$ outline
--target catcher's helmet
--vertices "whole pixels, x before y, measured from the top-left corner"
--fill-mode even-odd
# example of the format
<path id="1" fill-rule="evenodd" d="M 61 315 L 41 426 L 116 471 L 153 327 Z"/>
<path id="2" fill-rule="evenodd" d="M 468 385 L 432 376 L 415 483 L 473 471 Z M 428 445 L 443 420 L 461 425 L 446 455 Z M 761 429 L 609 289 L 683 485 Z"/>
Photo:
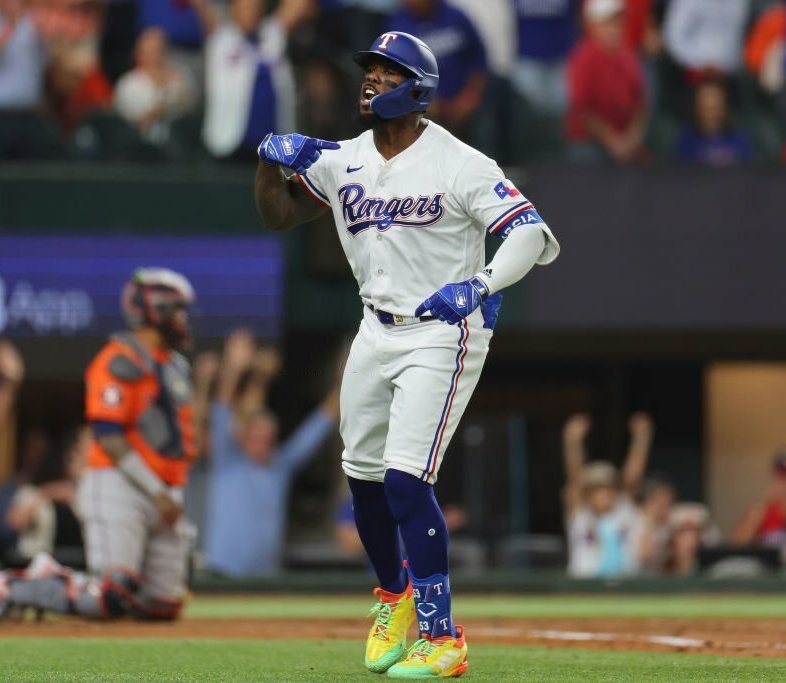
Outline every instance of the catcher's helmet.
<path id="1" fill-rule="evenodd" d="M 121 297 L 121 307 L 127 323 L 133 329 L 148 325 L 160 331 L 170 348 L 181 349 L 186 348 L 190 342 L 189 307 L 195 300 L 194 290 L 187 278 L 179 273 L 165 268 L 140 268 L 135 271 L 123 290 Z"/>
<path id="2" fill-rule="evenodd" d="M 369 50 L 355 53 L 352 59 L 364 68 L 372 57 L 382 57 L 391 60 L 413 75 L 393 90 L 372 97 L 370 105 L 375 114 L 385 119 L 392 119 L 412 112 L 425 111 L 435 94 L 439 81 L 437 61 L 433 53 L 426 43 L 411 34 L 393 31 L 381 34 L 374 42 Z"/>

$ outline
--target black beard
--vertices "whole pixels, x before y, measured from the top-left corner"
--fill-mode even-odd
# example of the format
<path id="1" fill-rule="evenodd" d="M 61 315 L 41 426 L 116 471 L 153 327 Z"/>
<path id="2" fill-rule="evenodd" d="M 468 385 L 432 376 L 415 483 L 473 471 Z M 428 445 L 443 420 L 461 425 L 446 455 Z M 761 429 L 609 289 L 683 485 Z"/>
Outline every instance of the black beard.
<path id="1" fill-rule="evenodd" d="M 384 119 L 372 111 L 371 113 L 362 113 L 358 108 L 355 113 L 354 122 L 357 128 L 362 132 L 382 126 L 386 123 L 386 119 Z"/>

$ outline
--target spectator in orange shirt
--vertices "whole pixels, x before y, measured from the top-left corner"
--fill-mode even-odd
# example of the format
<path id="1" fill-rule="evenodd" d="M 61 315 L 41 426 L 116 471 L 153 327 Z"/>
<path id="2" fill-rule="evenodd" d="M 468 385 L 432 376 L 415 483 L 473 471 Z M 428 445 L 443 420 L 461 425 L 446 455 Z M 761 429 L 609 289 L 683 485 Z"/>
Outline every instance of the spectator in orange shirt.
<path id="1" fill-rule="evenodd" d="M 643 160 L 645 153 L 643 142 L 647 120 L 644 76 L 637 54 L 624 43 L 623 20 L 624 0 L 587 0 L 584 9 L 587 34 L 574 49 L 569 59 L 568 70 L 569 105 L 566 126 L 567 138 L 571 145 L 569 152 L 574 161 L 596 162 L 607 160 L 622 164 Z"/>

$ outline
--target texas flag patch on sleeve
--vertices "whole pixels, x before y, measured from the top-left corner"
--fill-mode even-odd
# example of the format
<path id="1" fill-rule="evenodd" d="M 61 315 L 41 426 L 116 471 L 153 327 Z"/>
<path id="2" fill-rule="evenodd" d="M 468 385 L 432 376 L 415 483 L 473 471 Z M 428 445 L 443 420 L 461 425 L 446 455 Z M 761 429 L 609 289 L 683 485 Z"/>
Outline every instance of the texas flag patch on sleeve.
<path id="1" fill-rule="evenodd" d="M 504 199 L 507 197 L 515 198 L 521 196 L 521 192 L 517 189 L 511 184 L 507 184 L 507 181 L 501 181 L 494 187 L 494 191 L 500 199 Z"/>

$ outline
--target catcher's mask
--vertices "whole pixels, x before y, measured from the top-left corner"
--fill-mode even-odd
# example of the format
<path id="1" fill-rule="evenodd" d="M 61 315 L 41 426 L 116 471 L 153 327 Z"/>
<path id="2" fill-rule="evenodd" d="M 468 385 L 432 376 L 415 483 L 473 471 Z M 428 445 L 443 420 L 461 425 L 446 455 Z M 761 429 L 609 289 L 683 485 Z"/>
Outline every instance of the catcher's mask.
<path id="1" fill-rule="evenodd" d="M 162 335 L 167 345 L 172 349 L 181 350 L 187 349 L 191 342 L 190 317 L 190 307 L 195 299 L 194 290 L 187 278 L 181 274 L 165 268 L 140 268 L 135 271 L 123 290 L 121 298 L 121 307 L 127 323 L 132 330 L 146 325 L 157 329 Z"/>

